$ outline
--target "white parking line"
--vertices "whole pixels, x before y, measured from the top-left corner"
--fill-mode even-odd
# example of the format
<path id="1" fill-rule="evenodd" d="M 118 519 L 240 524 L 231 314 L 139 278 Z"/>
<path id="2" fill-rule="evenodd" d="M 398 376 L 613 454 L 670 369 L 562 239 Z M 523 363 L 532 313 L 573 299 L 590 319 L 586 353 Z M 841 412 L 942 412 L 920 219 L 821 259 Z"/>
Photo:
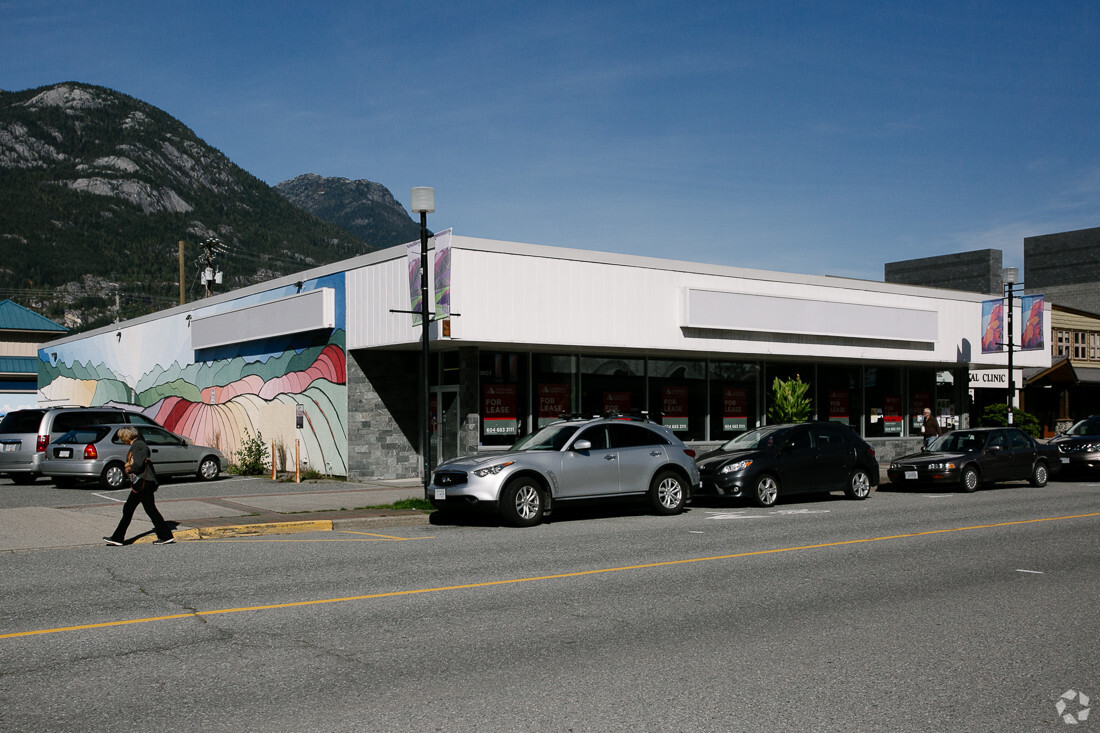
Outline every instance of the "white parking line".
<path id="1" fill-rule="evenodd" d="M 93 495 L 107 500 L 114 501 L 121 503 L 124 503 L 125 499 L 105 495 L 97 492 L 93 492 Z M 122 491 L 127 491 L 128 493 L 129 489 L 121 489 L 116 491 L 116 493 Z"/>

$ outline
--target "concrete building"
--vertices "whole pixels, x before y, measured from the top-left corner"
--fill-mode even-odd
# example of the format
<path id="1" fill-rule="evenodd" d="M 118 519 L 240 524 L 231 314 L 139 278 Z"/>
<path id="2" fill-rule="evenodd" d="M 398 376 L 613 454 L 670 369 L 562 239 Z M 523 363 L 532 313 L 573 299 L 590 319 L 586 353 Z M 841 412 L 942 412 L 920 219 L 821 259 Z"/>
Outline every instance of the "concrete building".
<path id="1" fill-rule="evenodd" d="M 1024 280 L 1027 293 L 1044 293 L 1050 302 L 1076 310 L 1091 313 L 1100 313 L 1100 227 L 1024 238 Z"/>
<path id="2" fill-rule="evenodd" d="M 881 462 L 917 446 L 921 410 L 931 406 L 946 426 L 964 423 L 969 370 L 1006 368 L 1005 354 L 981 354 L 983 296 L 967 292 L 838 278 L 792 274 L 453 236 L 433 246 L 435 293 L 449 295 L 451 315 L 434 319 L 429 330 L 432 463 L 458 454 L 499 450 L 564 413 L 644 410 L 692 444 L 706 448 L 768 421 L 773 380 L 797 378 L 809 383 L 815 417 L 847 423 L 875 445 Z M 233 455 L 243 438 L 259 433 L 275 447 L 276 463 L 289 470 L 297 445 L 307 469 L 359 479 L 419 477 L 422 443 L 421 327 L 410 316 L 410 259 L 405 247 L 396 247 L 56 341 L 39 350 L 41 402 L 131 404 L 175 431 Z M 1048 368 L 1050 352 L 1027 352 L 1016 360 L 1020 368 Z"/>
<path id="3" fill-rule="evenodd" d="M 987 249 L 947 255 L 927 257 L 888 263 L 884 267 L 884 280 L 888 282 L 937 287 L 995 295 L 1002 294 L 1002 250 Z"/>

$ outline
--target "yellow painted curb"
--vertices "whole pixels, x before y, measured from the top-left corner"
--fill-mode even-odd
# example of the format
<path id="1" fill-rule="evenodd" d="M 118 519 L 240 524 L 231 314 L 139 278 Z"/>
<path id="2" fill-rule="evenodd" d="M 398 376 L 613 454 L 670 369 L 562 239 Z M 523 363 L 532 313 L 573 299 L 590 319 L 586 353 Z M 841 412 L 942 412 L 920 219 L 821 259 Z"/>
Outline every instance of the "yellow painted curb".
<path id="1" fill-rule="evenodd" d="M 266 535 L 271 534 L 288 534 L 318 531 L 333 531 L 333 520 L 314 520 L 312 521 L 282 522 L 224 526 L 205 528 L 192 528 L 175 532 L 174 536 L 177 541 L 185 541 Z M 156 536 L 150 535 L 135 540 L 134 544 L 141 543 L 152 543 Z"/>

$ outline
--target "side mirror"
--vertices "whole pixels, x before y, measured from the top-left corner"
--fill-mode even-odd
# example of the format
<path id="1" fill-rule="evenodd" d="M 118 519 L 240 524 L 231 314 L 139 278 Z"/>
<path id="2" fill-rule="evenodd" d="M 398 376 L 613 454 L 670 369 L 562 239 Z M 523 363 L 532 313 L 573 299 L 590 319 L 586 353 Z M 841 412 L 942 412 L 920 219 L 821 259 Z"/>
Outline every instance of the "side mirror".
<path id="1" fill-rule="evenodd" d="M 590 441 L 582 439 L 577 441 L 573 444 L 572 449 L 576 451 L 587 451 L 591 449 L 592 445 Z"/>

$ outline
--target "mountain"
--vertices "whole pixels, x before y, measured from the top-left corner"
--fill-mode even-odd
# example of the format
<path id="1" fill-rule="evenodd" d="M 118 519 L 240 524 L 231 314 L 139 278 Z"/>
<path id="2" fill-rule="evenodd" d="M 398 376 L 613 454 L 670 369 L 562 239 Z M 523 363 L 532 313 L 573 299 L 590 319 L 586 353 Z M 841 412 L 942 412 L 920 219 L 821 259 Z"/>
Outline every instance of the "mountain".
<path id="1" fill-rule="evenodd" d="M 366 241 L 385 241 L 388 246 L 420 240 L 419 223 L 413 220 L 388 189 L 381 184 L 365 180 L 351 180 L 344 178 L 325 178 L 315 174 L 305 174 L 276 185 L 274 189 L 301 209 Z"/>
<path id="2" fill-rule="evenodd" d="M 0 91 L 0 294 L 78 332 L 175 305 L 180 301 L 178 241 L 185 241 L 184 293 L 188 302 L 203 296 L 204 241 L 216 237 L 223 245 L 214 257 L 214 267 L 225 274 L 218 291 L 240 287 L 415 239 L 417 235 L 394 235 L 399 217 L 391 210 L 374 218 L 387 223 L 378 231 L 365 224 L 354 235 L 295 206 L 276 190 L 243 170 L 165 111 L 105 87 L 69 82 L 16 92 Z M 383 188 L 374 183 L 373 200 L 384 201 Z M 406 212 L 407 227 L 416 227 Z"/>

